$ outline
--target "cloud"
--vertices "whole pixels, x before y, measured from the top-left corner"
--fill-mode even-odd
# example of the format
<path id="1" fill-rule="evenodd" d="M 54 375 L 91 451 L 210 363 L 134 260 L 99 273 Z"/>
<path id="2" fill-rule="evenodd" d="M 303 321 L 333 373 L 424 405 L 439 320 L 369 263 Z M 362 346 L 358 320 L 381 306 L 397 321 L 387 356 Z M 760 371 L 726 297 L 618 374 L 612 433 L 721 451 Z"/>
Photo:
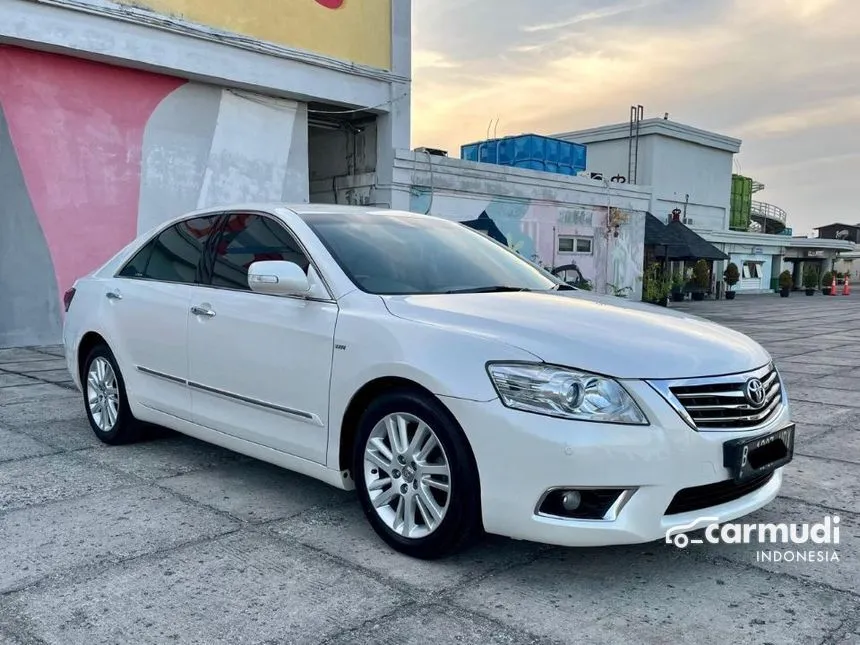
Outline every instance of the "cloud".
<path id="1" fill-rule="evenodd" d="M 671 119 L 745 139 L 738 160 L 745 173 L 755 176 L 769 186 L 762 199 L 776 202 L 801 221 L 827 219 L 834 210 L 853 208 L 846 190 L 825 178 L 812 187 L 792 185 L 814 149 L 816 159 L 860 149 L 860 128 L 853 127 L 860 119 L 860 75 L 856 74 L 856 62 L 860 57 L 860 4 L 855 0 L 666 0 L 646 8 L 647 2 L 577 2 L 580 12 L 572 16 L 569 3 L 510 0 L 463 2 L 440 0 L 421 4 L 425 23 L 416 22 L 415 37 L 420 52 L 413 79 L 413 144 L 443 147 L 457 154 L 460 144 L 485 138 L 489 121 L 499 118 L 499 136 L 533 131 L 549 134 L 628 120 L 630 104 L 644 104 L 647 117 L 669 112 Z M 860 158 L 844 157 L 842 163 L 860 173 Z M 830 208 L 810 208 L 813 194 Z M 796 163 L 798 170 L 779 169 L 782 162 Z M 423 24 L 434 25 L 434 30 L 424 31 Z M 495 20 L 488 12 L 493 4 Z"/>
<path id="2" fill-rule="evenodd" d="M 606 7 L 581 13 L 563 21 L 525 26 L 521 29 L 529 33 L 547 31 L 552 31 L 569 27 L 583 23 L 600 20 L 613 17 L 643 9 L 653 7 L 666 1 L 667 0 L 652 0 L 630 5 L 623 5 Z"/>
<path id="3" fill-rule="evenodd" d="M 825 123 L 830 126 L 856 124 L 860 121 L 860 95 L 856 95 L 827 101 L 822 104 L 806 108 L 787 111 L 759 117 L 740 126 L 736 131 L 739 136 L 749 136 L 757 138 L 763 138 L 787 135 L 808 130 L 816 124 Z"/>
<path id="4" fill-rule="evenodd" d="M 413 72 L 417 69 L 452 69 L 462 67 L 460 63 L 438 52 L 426 50 L 418 50 L 412 52 L 412 62 Z"/>

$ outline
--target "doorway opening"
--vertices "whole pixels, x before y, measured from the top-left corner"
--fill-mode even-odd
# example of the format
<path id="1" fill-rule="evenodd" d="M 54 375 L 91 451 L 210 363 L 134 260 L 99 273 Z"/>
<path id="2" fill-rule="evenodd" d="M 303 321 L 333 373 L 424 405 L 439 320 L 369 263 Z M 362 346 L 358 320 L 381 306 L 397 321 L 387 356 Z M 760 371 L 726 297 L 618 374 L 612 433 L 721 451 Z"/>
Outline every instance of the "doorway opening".
<path id="1" fill-rule="evenodd" d="M 326 104 L 310 102 L 308 108 L 309 202 L 314 203 L 357 205 L 375 205 L 374 194 L 377 182 L 377 115 L 367 111 L 352 111 Z"/>

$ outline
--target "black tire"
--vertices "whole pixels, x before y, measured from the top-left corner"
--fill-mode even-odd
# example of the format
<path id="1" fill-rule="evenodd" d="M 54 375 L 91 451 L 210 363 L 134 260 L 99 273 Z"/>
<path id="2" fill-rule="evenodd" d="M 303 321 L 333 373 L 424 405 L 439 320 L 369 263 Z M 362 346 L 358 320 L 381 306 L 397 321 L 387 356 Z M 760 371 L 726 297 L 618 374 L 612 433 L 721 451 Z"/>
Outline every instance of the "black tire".
<path id="1" fill-rule="evenodd" d="M 353 476 L 362 510 L 376 533 L 392 548 L 411 557 L 428 560 L 440 558 L 462 550 L 471 545 L 482 533 L 479 480 L 475 460 L 464 434 L 455 419 L 435 398 L 413 390 L 392 390 L 372 401 L 359 420 L 353 452 Z M 405 538 L 389 528 L 377 513 L 371 502 L 365 479 L 364 466 L 364 452 L 373 429 L 380 420 L 392 413 L 403 413 L 413 415 L 428 424 L 441 444 L 448 459 L 450 472 L 450 497 L 447 510 L 440 525 L 429 535 L 418 538 Z"/>
<path id="2" fill-rule="evenodd" d="M 95 434 L 102 442 L 111 445 L 120 445 L 138 442 L 142 436 L 142 428 L 140 422 L 132 415 L 128 401 L 123 377 L 115 359 L 109 347 L 104 344 L 99 344 L 93 348 L 85 359 L 83 365 L 81 378 L 85 410 L 89 423 Z M 94 361 L 100 358 L 106 360 L 113 370 L 116 378 L 119 402 L 117 417 L 112 427 L 107 431 L 101 429 L 95 419 L 88 403 L 88 389 L 87 376 Z"/>

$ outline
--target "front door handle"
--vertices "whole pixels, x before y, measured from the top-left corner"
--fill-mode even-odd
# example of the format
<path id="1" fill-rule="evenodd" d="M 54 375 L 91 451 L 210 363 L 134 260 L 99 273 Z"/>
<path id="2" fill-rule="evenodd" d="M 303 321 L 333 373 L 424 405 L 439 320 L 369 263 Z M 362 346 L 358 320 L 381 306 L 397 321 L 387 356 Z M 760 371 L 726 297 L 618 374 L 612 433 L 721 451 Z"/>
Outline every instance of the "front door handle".
<path id="1" fill-rule="evenodd" d="M 216 315 L 214 311 L 210 309 L 205 305 L 196 306 L 196 305 L 191 307 L 190 311 L 195 315 L 207 317 L 211 318 Z"/>
<path id="2" fill-rule="evenodd" d="M 105 295 L 108 299 L 117 300 L 123 299 L 120 293 L 114 291 L 110 291 L 105 294 Z"/>

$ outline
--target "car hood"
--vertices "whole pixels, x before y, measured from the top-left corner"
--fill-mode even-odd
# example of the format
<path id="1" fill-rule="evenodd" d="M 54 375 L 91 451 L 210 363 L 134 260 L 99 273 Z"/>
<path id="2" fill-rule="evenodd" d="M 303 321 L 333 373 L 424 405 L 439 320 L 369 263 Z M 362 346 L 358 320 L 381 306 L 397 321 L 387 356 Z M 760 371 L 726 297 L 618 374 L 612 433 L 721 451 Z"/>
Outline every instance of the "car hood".
<path id="1" fill-rule="evenodd" d="M 522 349 L 544 361 L 620 378 L 665 379 L 720 375 L 752 370 L 767 364 L 771 357 L 760 345 L 745 335 L 701 318 L 611 296 L 601 296 L 580 291 L 460 294 L 439 294 L 383 297 L 388 310 L 400 318 L 491 338 Z"/>

